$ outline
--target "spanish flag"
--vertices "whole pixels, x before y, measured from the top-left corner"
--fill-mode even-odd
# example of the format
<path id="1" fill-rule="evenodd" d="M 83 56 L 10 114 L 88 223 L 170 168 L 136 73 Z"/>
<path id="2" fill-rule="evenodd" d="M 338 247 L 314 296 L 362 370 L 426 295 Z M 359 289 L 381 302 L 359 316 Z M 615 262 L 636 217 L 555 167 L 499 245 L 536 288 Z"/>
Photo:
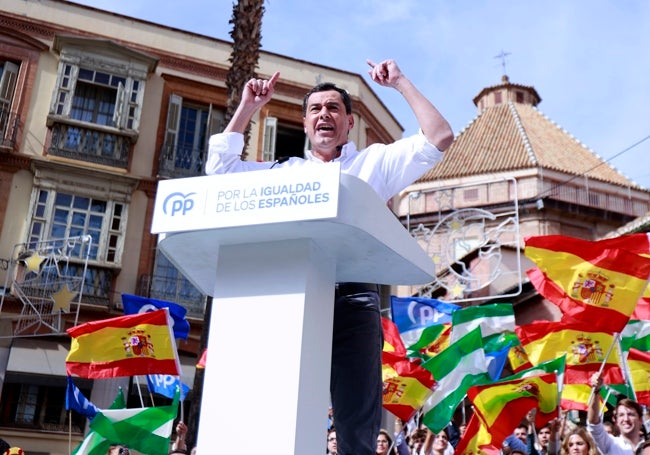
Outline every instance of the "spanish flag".
<path id="1" fill-rule="evenodd" d="M 631 347 L 627 356 L 627 362 L 631 378 L 632 385 L 636 396 L 636 401 L 640 404 L 650 406 L 650 352 L 645 352 Z"/>
<path id="2" fill-rule="evenodd" d="M 382 355 L 383 407 L 404 421 L 409 421 L 418 409 L 422 406 L 432 393 L 435 382 L 431 373 L 423 368 L 418 364 L 406 358 L 406 352 L 396 325 L 387 318 L 382 318 L 382 323 L 384 335 L 384 345 Z"/>
<path id="3" fill-rule="evenodd" d="M 615 247 L 625 249 L 629 251 L 646 257 L 650 257 L 650 233 L 635 233 L 598 241 L 599 244 L 603 244 L 609 248 Z M 648 286 L 639 300 L 632 315 L 632 319 L 643 320 L 650 320 L 650 286 Z"/>
<path id="4" fill-rule="evenodd" d="M 466 427 L 466 429 L 454 451 L 455 455 L 498 455 L 501 453 L 500 448 L 492 445 L 492 437 L 489 432 L 481 422 L 476 413 L 472 414 Z"/>
<path id="5" fill-rule="evenodd" d="M 585 241 L 580 239 L 557 235 L 526 237 L 524 254 L 539 267 L 529 271 L 528 275 L 531 282 L 542 296 L 559 306 L 564 314 L 563 320 L 578 320 L 587 321 L 605 332 L 621 332 L 627 323 L 644 291 L 650 274 L 650 258 L 606 243 Z"/>
<path id="6" fill-rule="evenodd" d="M 181 373 L 176 347 L 167 309 L 161 309 L 155 311 L 89 322 L 66 330 L 72 338 L 70 351 L 66 359 L 67 374 L 92 379 L 154 374 L 167 374 L 177 376 Z"/>
<path id="7" fill-rule="evenodd" d="M 474 406 L 475 412 L 492 437 L 492 444 L 499 445 L 510 435 L 531 409 L 538 409 L 536 416 L 536 424 L 539 428 L 558 416 L 558 407 L 559 403 L 557 377 L 556 373 L 547 373 L 536 376 L 529 376 L 512 380 L 504 380 L 486 385 L 477 385 L 470 388 L 467 393 L 468 397 Z"/>
<path id="8" fill-rule="evenodd" d="M 534 365 L 566 355 L 564 384 L 588 384 L 592 374 L 598 371 L 615 339 L 613 334 L 599 331 L 590 324 L 584 323 L 576 323 L 538 321 L 516 327 L 516 332 L 528 356 L 530 362 Z M 617 349 L 612 349 L 606 361 L 603 372 L 604 383 L 611 384 L 625 383 L 620 366 L 620 361 Z"/>

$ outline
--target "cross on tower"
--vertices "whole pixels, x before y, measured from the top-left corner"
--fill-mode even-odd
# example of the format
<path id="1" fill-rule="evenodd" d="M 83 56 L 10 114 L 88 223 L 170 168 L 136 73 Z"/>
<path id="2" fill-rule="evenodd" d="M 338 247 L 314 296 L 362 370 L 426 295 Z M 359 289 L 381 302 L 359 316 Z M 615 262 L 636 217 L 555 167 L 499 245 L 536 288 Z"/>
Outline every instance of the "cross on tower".
<path id="1" fill-rule="evenodd" d="M 511 53 L 501 50 L 501 52 L 493 58 L 500 59 L 501 59 L 501 64 L 503 68 L 503 74 L 506 75 L 506 57 L 510 55 L 511 55 Z"/>

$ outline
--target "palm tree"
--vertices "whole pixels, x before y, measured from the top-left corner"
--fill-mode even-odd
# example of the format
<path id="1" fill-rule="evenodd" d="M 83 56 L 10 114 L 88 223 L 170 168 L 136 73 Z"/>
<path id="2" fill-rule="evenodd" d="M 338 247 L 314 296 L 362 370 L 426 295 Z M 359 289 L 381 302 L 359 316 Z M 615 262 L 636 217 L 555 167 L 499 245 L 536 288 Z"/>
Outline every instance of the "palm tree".
<path id="1" fill-rule="evenodd" d="M 228 93 L 228 98 L 226 110 L 226 123 L 231 119 L 240 101 L 242 89 L 248 80 L 256 76 L 255 70 L 258 64 L 261 41 L 261 35 L 262 17 L 265 9 L 263 4 L 265 0 L 239 0 L 233 7 L 233 12 L 229 23 L 234 25 L 230 34 L 233 41 L 233 46 L 229 61 L 231 65 L 226 80 L 226 85 Z M 248 155 L 246 151 L 250 136 L 250 124 L 245 131 L 245 145 L 242 160 Z"/>
<path id="2" fill-rule="evenodd" d="M 261 45 L 261 32 L 262 18 L 264 11 L 263 0 L 239 0 L 233 6 L 233 12 L 229 23 L 234 25 L 230 35 L 233 40 L 232 52 L 229 58 L 231 65 L 226 80 L 228 95 L 225 119 L 227 123 L 231 118 L 240 102 L 242 89 L 248 80 L 256 76 L 255 69 L 258 64 L 259 52 Z M 189 448 L 196 444 L 199 422 L 204 373 L 204 369 L 196 369 L 192 392 L 193 398 L 188 414 L 188 430 L 187 441 Z M 206 308 L 199 350 L 199 357 L 207 346 L 212 299 L 208 297 L 206 304 Z M 250 125 L 245 132 L 245 146 L 242 159 L 246 157 L 246 147 L 249 141 L 250 133 Z"/>

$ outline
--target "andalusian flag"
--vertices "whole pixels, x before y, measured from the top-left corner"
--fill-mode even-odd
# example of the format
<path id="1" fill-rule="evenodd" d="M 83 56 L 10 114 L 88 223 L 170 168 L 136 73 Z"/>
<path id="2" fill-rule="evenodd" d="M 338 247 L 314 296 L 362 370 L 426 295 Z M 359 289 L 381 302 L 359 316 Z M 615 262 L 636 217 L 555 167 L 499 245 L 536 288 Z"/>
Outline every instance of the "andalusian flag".
<path id="1" fill-rule="evenodd" d="M 455 311 L 452 315 L 452 330 L 450 343 L 452 343 L 475 328 L 480 327 L 483 340 L 483 344 L 484 350 L 488 352 L 500 350 L 507 345 L 511 344 L 509 339 L 503 337 L 504 334 L 514 334 L 515 328 L 515 318 L 512 304 L 508 303 L 496 303 L 484 305 L 466 307 Z"/>
<path id="2" fill-rule="evenodd" d="M 527 325 L 517 326 L 516 331 L 530 361 L 534 365 L 560 357 L 566 354 L 566 366 L 564 384 L 589 384 L 590 376 L 599 370 L 609 349 L 616 340 L 611 333 L 600 332 L 589 324 L 557 322 L 538 321 Z M 624 383 L 624 378 L 621 370 L 619 357 L 616 349 L 612 349 L 604 368 L 603 375 L 604 382 L 609 384 Z"/>
<path id="3" fill-rule="evenodd" d="M 110 446 L 115 443 L 108 440 L 96 432 L 91 430 L 77 448 L 73 451 L 71 455 L 106 455 Z M 126 401 L 124 397 L 122 389 L 120 387 L 118 394 L 108 409 L 122 409 L 126 408 Z"/>
<path id="4" fill-rule="evenodd" d="M 169 322 L 169 316 L 166 308 L 150 312 L 89 322 L 66 330 L 72 338 L 70 351 L 66 359 L 66 366 L 68 374 L 92 379 L 153 374 L 167 374 L 179 376 L 181 371 L 176 349 L 175 340 Z"/>
<path id="5" fill-rule="evenodd" d="M 415 344 L 408 346 L 407 350 L 410 357 L 418 357 L 424 360 L 427 360 L 437 355 L 449 346 L 452 326 L 450 322 L 446 324 L 439 324 L 426 327 L 422 332 L 419 340 Z"/>
<path id="6" fill-rule="evenodd" d="M 383 401 L 383 407 L 404 421 L 409 421 L 430 395 L 435 383 L 431 373 L 420 366 L 406 358 L 406 352 L 395 324 L 386 318 L 382 318 L 382 323 L 384 335 L 384 345 L 382 355 Z"/>
<path id="7" fill-rule="evenodd" d="M 146 408 L 135 408 L 108 410 L 100 411 L 95 417 L 90 425 L 91 430 L 107 440 L 124 445 L 147 455 L 158 455 L 168 453 L 170 441 L 174 420 L 178 415 L 179 394 L 178 390 L 171 405 Z"/>
<path id="8" fill-rule="evenodd" d="M 638 320 L 630 320 L 621 334 L 621 347 L 623 351 L 627 351 L 633 347 L 642 351 L 650 351 L 650 321 Z"/>
<path id="9" fill-rule="evenodd" d="M 422 366 L 432 373 L 437 383 L 433 393 L 423 407 L 424 416 L 422 422 L 435 433 L 440 432 L 451 420 L 455 410 L 464 398 L 469 387 L 477 384 L 490 382 L 485 356 L 482 345 L 481 329 L 477 327 L 436 356 L 425 362 Z"/>
<path id="10" fill-rule="evenodd" d="M 557 377 L 555 373 L 547 373 L 539 376 L 531 376 L 515 379 L 504 380 L 490 384 L 473 386 L 467 392 L 468 397 L 474 406 L 474 410 L 491 435 L 493 444 L 500 445 L 506 437 L 510 435 L 531 409 L 537 409 L 536 425 L 542 426 L 558 416 L 558 392 Z"/>
<path id="11" fill-rule="evenodd" d="M 647 281 L 650 276 L 650 259 L 622 248 L 608 248 L 601 243 L 588 241 L 557 235 L 530 237 L 526 239 L 525 255 L 537 264 L 538 268 L 528 272 L 529 279 L 542 296 L 559 306 L 564 314 L 563 320 L 579 320 L 586 321 L 604 332 L 618 333 L 624 328 L 633 312 L 638 301 L 646 287 Z"/>
<path id="12" fill-rule="evenodd" d="M 468 423 L 465 431 L 454 451 L 454 455 L 498 455 L 501 453 L 500 448 L 492 445 L 492 437 L 480 420 L 477 414 L 472 414 Z"/>

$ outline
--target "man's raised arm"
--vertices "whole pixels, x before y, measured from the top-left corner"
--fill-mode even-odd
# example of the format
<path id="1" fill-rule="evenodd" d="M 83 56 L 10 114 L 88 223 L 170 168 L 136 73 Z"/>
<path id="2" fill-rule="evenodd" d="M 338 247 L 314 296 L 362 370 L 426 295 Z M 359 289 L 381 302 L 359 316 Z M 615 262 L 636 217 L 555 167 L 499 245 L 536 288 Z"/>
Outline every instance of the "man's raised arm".
<path id="1" fill-rule="evenodd" d="M 454 137 L 453 132 L 449 124 L 436 108 L 401 71 L 394 60 L 388 59 L 377 64 L 368 59 L 367 62 L 371 68 L 368 72 L 373 81 L 383 86 L 395 88 L 402 94 L 413 111 L 417 119 L 421 129 L 428 141 L 441 151 L 445 150 L 452 144 Z"/>
<path id="2" fill-rule="evenodd" d="M 281 73 L 277 72 L 268 80 L 258 79 L 250 79 L 245 85 L 242 94 L 241 101 L 231 119 L 224 132 L 230 132 L 243 133 L 250 122 L 256 111 L 270 101 L 274 92 L 274 87 Z"/>

